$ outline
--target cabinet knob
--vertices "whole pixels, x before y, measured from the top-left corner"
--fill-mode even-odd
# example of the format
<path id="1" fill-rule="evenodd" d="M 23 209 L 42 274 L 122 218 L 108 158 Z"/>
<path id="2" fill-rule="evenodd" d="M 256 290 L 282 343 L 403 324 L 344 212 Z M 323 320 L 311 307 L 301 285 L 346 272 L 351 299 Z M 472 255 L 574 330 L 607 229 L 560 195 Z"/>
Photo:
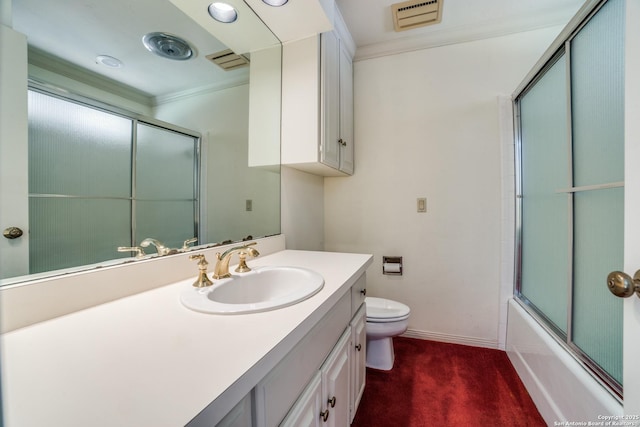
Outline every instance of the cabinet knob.
<path id="1" fill-rule="evenodd" d="M 323 421 L 323 422 L 327 422 L 329 415 L 329 411 L 328 409 L 320 413 L 320 416 Z"/>
<path id="2" fill-rule="evenodd" d="M 333 408 L 334 406 L 335 408 L 336 401 L 336 397 L 334 396 L 328 400 L 329 405 Z"/>
<path id="3" fill-rule="evenodd" d="M 355 346 L 356 350 L 360 352 L 362 349 L 362 345 L 360 344 L 358 344 Z"/>
<path id="4" fill-rule="evenodd" d="M 364 295 L 362 296 L 366 296 L 366 292 L 367 294 L 366 288 L 361 290 L 360 289 L 360 293 Z"/>
<path id="5" fill-rule="evenodd" d="M 347 145 L 347 141 L 342 139 L 341 137 L 338 141 L 340 145 L 345 146 Z"/>

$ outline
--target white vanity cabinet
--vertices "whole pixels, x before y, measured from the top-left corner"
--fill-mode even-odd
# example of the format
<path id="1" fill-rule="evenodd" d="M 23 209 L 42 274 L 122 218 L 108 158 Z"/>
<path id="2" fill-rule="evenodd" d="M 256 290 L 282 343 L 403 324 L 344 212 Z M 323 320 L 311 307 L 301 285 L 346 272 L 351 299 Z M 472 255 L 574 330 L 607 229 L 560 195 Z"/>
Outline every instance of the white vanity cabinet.
<path id="1" fill-rule="evenodd" d="M 350 414 L 349 421 L 352 422 L 354 418 L 365 388 L 366 378 L 366 308 L 363 303 L 351 322 L 351 348 L 350 346 L 351 355 L 350 359 L 351 365 L 350 369 L 351 373 L 350 400 Z"/>
<path id="2" fill-rule="evenodd" d="M 319 427 L 323 425 L 323 420 L 319 415 L 323 410 L 322 374 L 318 371 L 303 393 L 298 401 L 281 424 L 284 427 Z"/>
<path id="3" fill-rule="evenodd" d="M 338 427 L 350 425 L 349 405 L 350 401 L 349 395 L 350 367 L 349 346 L 351 339 L 351 330 L 347 329 L 321 368 L 319 373 L 315 375 L 301 396 L 297 401 L 281 425 L 285 427 L 315 426 Z"/>
<path id="4" fill-rule="evenodd" d="M 218 427 L 251 427 L 252 423 L 252 403 L 251 394 L 248 394 L 215 426 Z"/>
<path id="5" fill-rule="evenodd" d="M 352 40 L 345 26 L 341 25 L 342 21 L 340 14 L 336 12 L 336 30 L 288 43 L 283 44 L 282 123 L 282 164 L 312 173 L 327 176 L 341 176 L 354 174 L 353 91 Z"/>
<path id="6" fill-rule="evenodd" d="M 255 427 L 292 426 L 308 426 L 341 427 L 348 426 L 352 421 L 364 389 L 365 357 L 366 336 L 364 327 L 366 318 L 364 299 L 366 292 L 366 276 L 363 274 L 339 300 L 336 304 L 254 389 L 253 395 L 255 400 Z"/>

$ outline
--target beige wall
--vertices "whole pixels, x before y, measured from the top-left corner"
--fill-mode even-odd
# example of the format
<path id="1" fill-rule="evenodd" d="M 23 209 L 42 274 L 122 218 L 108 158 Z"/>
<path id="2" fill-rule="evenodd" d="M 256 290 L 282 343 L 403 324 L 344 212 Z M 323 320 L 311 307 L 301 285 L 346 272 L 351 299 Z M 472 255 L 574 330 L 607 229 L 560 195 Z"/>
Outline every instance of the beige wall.
<path id="1" fill-rule="evenodd" d="M 503 227 L 512 227 L 512 218 L 503 219 L 503 180 L 513 180 L 507 173 L 503 179 L 503 152 L 500 141 L 498 96 L 511 94 L 562 28 L 558 27 L 360 61 L 354 64 L 356 165 L 355 176 L 347 178 L 326 178 L 324 185 L 324 233 L 326 250 L 373 253 L 376 258 L 368 273 L 369 295 L 391 298 L 411 306 L 410 333 L 427 338 L 495 347 L 503 343 L 500 313 L 506 306 L 501 300 L 501 243 Z M 404 275 L 400 277 L 381 275 L 382 255 L 404 256 Z M 428 213 L 416 213 L 416 197 L 427 197 Z"/>

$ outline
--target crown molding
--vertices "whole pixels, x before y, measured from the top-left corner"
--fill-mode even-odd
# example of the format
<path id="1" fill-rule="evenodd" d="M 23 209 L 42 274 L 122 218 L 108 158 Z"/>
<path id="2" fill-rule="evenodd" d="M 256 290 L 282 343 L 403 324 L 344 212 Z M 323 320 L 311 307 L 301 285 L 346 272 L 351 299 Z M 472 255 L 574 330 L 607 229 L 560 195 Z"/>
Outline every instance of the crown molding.
<path id="1" fill-rule="evenodd" d="M 419 50 L 503 36 L 523 32 L 558 26 L 565 26 L 576 12 L 571 8 L 558 8 L 543 13 L 506 19 L 488 20 L 473 26 L 463 26 L 442 30 L 437 30 L 417 36 L 410 36 L 358 47 L 353 60 L 358 61 Z"/>

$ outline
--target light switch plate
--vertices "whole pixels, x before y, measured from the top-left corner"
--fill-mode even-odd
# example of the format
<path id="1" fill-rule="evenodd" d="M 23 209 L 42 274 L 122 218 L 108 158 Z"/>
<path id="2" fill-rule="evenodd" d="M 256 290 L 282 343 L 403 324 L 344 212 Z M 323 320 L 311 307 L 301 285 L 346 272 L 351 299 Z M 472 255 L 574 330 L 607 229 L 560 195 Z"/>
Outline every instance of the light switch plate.
<path id="1" fill-rule="evenodd" d="M 420 213 L 426 213 L 427 211 L 427 202 L 426 198 L 417 198 L 417 212 Z"/>

